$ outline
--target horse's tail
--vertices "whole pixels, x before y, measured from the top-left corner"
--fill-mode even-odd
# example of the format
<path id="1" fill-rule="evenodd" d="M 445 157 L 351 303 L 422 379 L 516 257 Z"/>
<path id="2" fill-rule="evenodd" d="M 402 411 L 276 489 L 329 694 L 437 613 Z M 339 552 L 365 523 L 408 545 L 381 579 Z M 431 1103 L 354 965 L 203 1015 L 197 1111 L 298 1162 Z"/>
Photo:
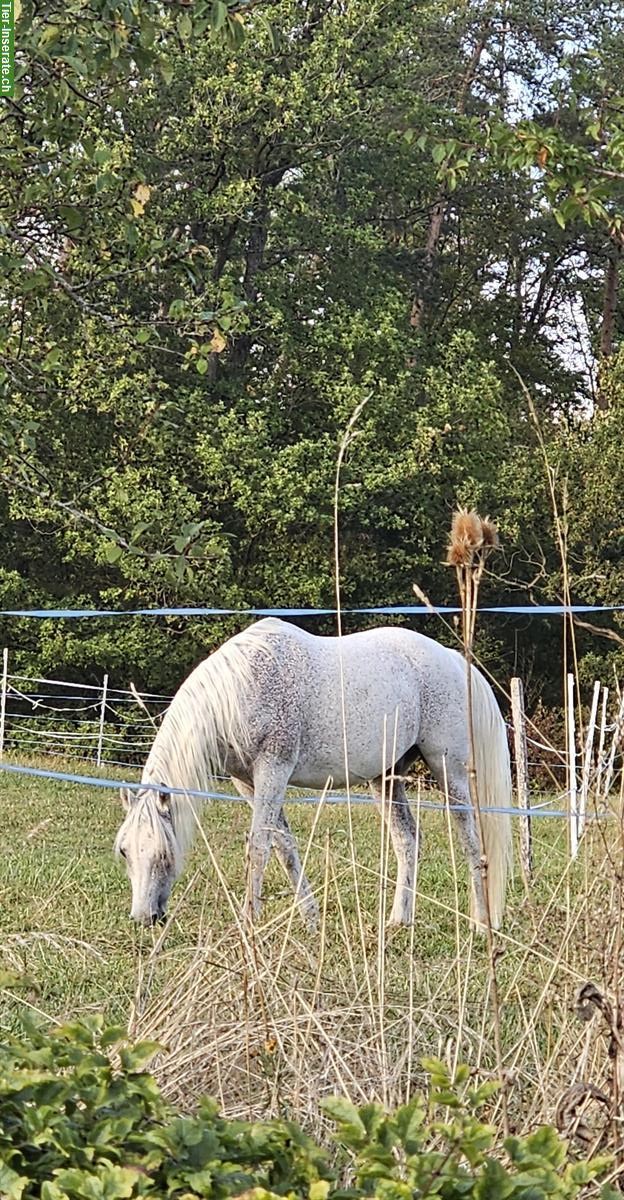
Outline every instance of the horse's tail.
<path id="1" fill-rule="evenodd" d="M 509 750 L 505 724 L 490 685 L 478 671 L 472 670 L 472 694 L 475 768 L 483 838 L 483 852 L 487 861 L 487 885 L 490 919 L 493 930 L 500 928 L 504 911 L 508 876 L 513 866 L 513 846 L 511 814 L 487 811 L 493 807 L 510 808 L 512 804 L 512 788 Z"/>

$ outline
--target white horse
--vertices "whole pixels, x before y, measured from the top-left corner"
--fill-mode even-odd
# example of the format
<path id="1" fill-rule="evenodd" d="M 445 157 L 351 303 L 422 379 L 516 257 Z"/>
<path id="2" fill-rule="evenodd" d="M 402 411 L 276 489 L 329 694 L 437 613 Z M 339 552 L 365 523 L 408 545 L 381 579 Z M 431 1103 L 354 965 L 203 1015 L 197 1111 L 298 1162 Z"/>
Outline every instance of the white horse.
<path id="1" fill-rule="evenodd" d="M 121 791 L 126 813 L 116 839 L 116 850 L 125 859 L 132 890 L 132 918 L 145 925 L 163 918 L 173 882 L 179 875 L 197 824 L 196 801 L 186 794 L 166 794 L 159 787 L 206 791 L 216 776 L 227 774 L 254 808 L 248 847 L 249 864 L 248 907 L 252 914 L 259 910 L 264 871 L 272 846 L 290 878 L 303 915 L 314 926 L 319 909 L 282 807 L 289 784 L 319 789 L 331 778 L 334 786 L 368 782 L 378 803 L 385 801 L 398 872 L 390 923 L 405 924 L 411 922 L 418 848 L 416 828 L 401 776 L 420 753 L 443 792 L 462 809 L 454 811 L 472 882 L 471 919 L 481 930 L 486 920 L 481 854 L 487 858 L 487 892 L 491 927 L 498 928 L 502 920 L 512 847 L 510 815 L 486 810 L 511 805 L 510 765 L 505 726 L 490 686 L 476 668 L 472 673 L 474 756 L 484 847 L 470 796 L 467 766 L 469 758 L 466 664 L 460 654 L 419 633 L 398 627 L 377 628 L 336 638 L 314 636 L 278 619 L 261 620 L 232 638 L 197 667 L 180 687 L 164 717 L 146 763 L 139 792 Z"/>

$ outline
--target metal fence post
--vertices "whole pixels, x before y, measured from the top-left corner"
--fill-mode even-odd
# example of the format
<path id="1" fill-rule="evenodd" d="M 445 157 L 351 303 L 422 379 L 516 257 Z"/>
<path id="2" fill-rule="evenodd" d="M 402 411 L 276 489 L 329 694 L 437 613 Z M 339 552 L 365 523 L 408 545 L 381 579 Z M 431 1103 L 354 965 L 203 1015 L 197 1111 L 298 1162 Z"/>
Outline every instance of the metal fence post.
<path id="1" fill-rule="evenodd" d="M 105 717 L 107 698 L 107 693 L 109 676 L 108 673 L 104 675 L 102 697 L 100 712 L 99 732 L 97 754 L 97 767 L 101 766 L 104 731 Z"/>
<path id="2" fill-rule="evenodd" d="M 515 676 L 511 681 L 511 698 L 516 771 L 517 797 L 518 808 L 526 814 L 520 818 L 521 836 L 520 848 L 522 867 L 527 879 L 531 879 L 533 866 L 532 859 L 532 835 L 528 773 L 528 762 L 524 697 L 522 680 Z"/>
<path id="3" fill-rule="evenodd" d="M 5 723 L 6 717 L 6 705 L 8 685 L 8 656 L 9 652 L 6 646 L 3 651 L 3 661 L 2 688 L 0 700 L 0 758 L 2 758 L 4 749 Z"/>

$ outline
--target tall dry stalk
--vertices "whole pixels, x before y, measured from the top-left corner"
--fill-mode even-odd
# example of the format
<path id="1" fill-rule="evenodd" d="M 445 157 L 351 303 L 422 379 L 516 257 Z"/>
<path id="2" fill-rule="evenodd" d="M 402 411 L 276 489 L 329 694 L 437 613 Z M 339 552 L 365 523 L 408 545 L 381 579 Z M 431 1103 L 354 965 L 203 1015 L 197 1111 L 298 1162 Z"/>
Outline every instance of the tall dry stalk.
<path id="1" fill-rule="evenodd" d="M 375 1009 L 372 984 L 368 970 L 366 951 L 366 937 L 359 894 L 359 882 L 357 865 L 355 855 L 355 845 L 349 773 L 346 697 L 341 641 L 342 637 L 342 612 L 340 566 L 340 539 L 339 504 L 341 470 L 347 450 L 355 435 L 355 426 L 371 396 L 366 396 L 355 408 L 347 425 L 340 444 L 336 464 L 334 488 L 334 563 L 337 629 L 339 641 L 339 661 L 342 727 L 348 820 L 352 873 L 358 919 L 358 929 L 366 970 L 367 991 L 371 1012 Z"/>
<path id="2" fill-rule="evenodd" d="M 474 511 L 459 509 L 453 516 L 447 559 L 447 563 L 455 568 L 462 611 L 462 639 L 466 665 L 467 709 L 469 748 L 468 777 L 471 802 L 476 813 L 481 851 L 481 873 L 485 912 L 485 924 L 490 974 L 490 992 L 497 1066 L 501 1087 L 503 1125 L 505 1134 L 509 1134 L 509 1124 L 505 1077 L 504 1073 L 499 1000 L 496 967 L 496 950 L 490 914 L 488 876 L 488 864 L 476 766 L 474 730 L 472 675 L 474 639 L 479 590 L 488 557 L 499 545 L 496 527 L 488 517 L 482 518 Z"/>

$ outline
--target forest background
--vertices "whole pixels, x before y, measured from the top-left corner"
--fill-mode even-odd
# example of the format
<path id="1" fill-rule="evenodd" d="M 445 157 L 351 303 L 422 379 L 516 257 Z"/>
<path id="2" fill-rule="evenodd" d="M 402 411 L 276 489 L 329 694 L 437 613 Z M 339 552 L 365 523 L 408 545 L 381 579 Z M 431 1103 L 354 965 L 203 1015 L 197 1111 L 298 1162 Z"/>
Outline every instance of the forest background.
<path id="1" fill-rule="evenodd" d="M 503 549 L 481 594 L 483 604 L 582 603 L 613 606 L 624 602 L 624 309 L 619 292 L 624 204 L 624 10 L 603 0 L 451 0 L 164 1 L 26 0 L 16 22 L 17 87 L 0 109 L 0 449 L 0 608 L 334 606 L 334 483 L 339 442 L 356 407 L 366 399 L 342 472 L 339 502 L 342 604 L 349 607 L 414 603 L 414 580 L 437 605 L 454 600 L 454 579 L 442 560 L 454 505 L 473 505 L 497 520 Z M 197 660 L 247 621 L 240 617 L 194 620 L 174 618 L 73 621 L 2 619 L 0 633 L 15 669 L 97 683 L 108 670 L 113 682 L 171 692 Z M 480 621 L 480 650 L 494 670 L 523 675 L 531 709 L 561 703 L 562 618 L 493 616 Z M 624 667 L 621 612 L 588 617 L 603 633 L 577 628 L 581 680 L 611 683 Z M 415 619 L 418 629 L 449 639 L 434 617 Z M 307 627 L 333 633 L 336 620 L 316 618 Z M 349 617 L 344 628 L 357 629 L 372 618 Z M 570 593 L 560 563 L 563 537 Z"/>

